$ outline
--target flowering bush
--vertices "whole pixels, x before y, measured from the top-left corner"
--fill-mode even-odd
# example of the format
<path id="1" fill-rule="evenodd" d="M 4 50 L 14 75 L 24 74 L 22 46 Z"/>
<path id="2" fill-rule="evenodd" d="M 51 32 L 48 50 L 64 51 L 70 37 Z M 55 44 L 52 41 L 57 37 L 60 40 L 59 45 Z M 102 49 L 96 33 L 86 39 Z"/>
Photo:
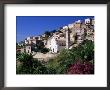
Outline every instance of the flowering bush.
<path id="1" fill-rule="evenodd" d="M 83 62 L 79 61 L 75 63 L 71 65 L 70 65 L 69 69 L 67 71 L 68 74 L 94 74 L 94 65 L 92 63 L 88 62 Z"/>

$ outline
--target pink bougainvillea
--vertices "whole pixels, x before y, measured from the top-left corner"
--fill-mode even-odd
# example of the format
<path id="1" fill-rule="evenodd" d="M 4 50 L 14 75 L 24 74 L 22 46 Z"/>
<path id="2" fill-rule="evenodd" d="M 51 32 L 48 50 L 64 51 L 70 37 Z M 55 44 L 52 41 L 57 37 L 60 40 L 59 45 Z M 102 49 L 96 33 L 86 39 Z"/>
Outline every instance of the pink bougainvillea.
<path id="1" fill-rule="evenodd" d="M 92 63 L 88 62 L 83 62 L 79 61 L 75 63 L 71 65 L 70 65 L 69 69 L 67 71 L 68 74 L 94 74 L 94 65 Z"/>

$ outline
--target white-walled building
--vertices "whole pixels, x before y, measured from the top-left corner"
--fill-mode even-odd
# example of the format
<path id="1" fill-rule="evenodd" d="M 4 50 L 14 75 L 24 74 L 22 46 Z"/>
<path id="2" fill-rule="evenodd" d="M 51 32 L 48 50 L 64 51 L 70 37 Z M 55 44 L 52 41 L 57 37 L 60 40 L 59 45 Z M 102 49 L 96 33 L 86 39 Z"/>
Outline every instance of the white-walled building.
<path id="1" fill-rule="evenodd" d="M 25 47 L 26 53 L 31 54 L 32 50 L 31 52 L 31 46 L 29 45 Z"/>
<path id="2" fill-rule="evenodd" d="M 70 31 L 68 26 L 64 26 L 63 29 L 64 30 L 66 31 L 63 33 L 55 33 L 52 37 L 47 40 L 47 43 L 46 48 L 49 48 L 51 53 L 57 53 L 62 49 L 67 48 L 65 49 L 69 49 L 70 46 L 73 42 L 70 41 Z"/>
<path id="3" fill-rule="evenodd" d="M 73 29 L 74 25 L 75 24 L 68 24 L 68 26 L 70 30 Z"/>
<path id="4" fill-rule="evenodd" d="M 29 44 L 36 44 L 36 43 L 38 39 L 38 37 L 28 37 L 25 39 L 25 43 L 26 45 Z"/>
<path id="5" fill-rule="evenodd" d="M 69 24 L 66 26 L 64 26 L 59 30 L 51 34 L 53 35 L 48 38 L 49 39 L 44 40 L 43 37 L 45 37 L 45 34 L 37 36 L 38 37 L 28 37 L 25 39 L 25 43 L 26 45 L 30 44 L 31 45 L 32 43 L 37 44 L 37 40 L 41 40 L 44 44 L 46 48 L 49 48 L 51 53 L 57 53 L 62 49 L 67 48 L 65 49 L 70 49 L 70 46 L 71 48 L 73 44 L 78 44 L 83 42 L 85 38 L 85 34 L 86 35 L 86 39 L 93 40 L 94 40 L 94 19 L 88 18 L 86 19 L 82 22 L 83 21 L 79 20 L 71 24 Z M 26 51 L 27 53 L 31 53 L 31 46 L 26 46 Z"/>
<path id="6" fill-rule="evenodd" d="M 58 53 L 60 50 L 65 48 L 66 44 L 66 40 L 64 39 L 56 39 L 55 37 L 51 37 L 47 42 L 47 48 L 49 48 L 51 53 Z"/>
<path id="7" fill-rule="evenodd" d="M 88 25 L 94 25 L 94 19 L 92 18 L 88 18 L 86 19 L 85 20 L 85 24 Z"/>
<path id="8" fill-rule="evenodd" d="M 57 44 L 56 39 L 53 35 L 53 37 L 50 37 L 47 41 L 47 45 L 46 43 L 45 47 L 50 49 L 50 52 L 56 52 L 57 54 Z"/>
<path id="9" fill-rule="evenodd" d="M 85 24 L 87 24 L 91 22 L 90 18 L 86 19 L 85 20 Z"/>
<path id="10" fill-rule="evenodd" d="M 57 39 L 54 37 L 52 37 L 51 42 L 50 49 L 52 53 L 57 53 L 58 51 L 58 46 Z"/>

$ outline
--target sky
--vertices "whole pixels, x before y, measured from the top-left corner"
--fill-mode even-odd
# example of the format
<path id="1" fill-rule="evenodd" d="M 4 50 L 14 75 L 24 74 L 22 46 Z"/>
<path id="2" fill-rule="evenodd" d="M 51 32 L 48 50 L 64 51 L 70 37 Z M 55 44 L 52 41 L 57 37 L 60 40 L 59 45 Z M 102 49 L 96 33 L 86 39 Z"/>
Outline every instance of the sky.
<path id="1" fill-rule="evenodd" d="M 83 20 L 89 18 L 94 18 L 94 16 L 16 16 L 16 36 L 17 42 L 23 41 L 26 37 L 32 36 L 36 36 L 41 35 L 46 31 L 51 31 L 59 28 L 69 24 L 73 23 L 78 20 Z"/>

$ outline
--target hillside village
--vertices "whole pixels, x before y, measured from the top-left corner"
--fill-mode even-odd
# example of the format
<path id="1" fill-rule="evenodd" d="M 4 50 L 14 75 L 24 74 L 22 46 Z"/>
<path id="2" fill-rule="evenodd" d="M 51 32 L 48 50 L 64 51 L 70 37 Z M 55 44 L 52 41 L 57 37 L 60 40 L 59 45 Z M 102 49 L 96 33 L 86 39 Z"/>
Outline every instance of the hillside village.
<path id="1" fill-rule="evenodd" d="M 23 53 L 25 52 L 29 54 L 32 54 L 34 58 L 41 58 L 37 56 L 39 55 L 37 54 L 42 55 L 40 54 L 44 55 L 41 57 L 47 57 L 45 56 L 46 54 L 48 58 L 49 55 L 52 57 L 57 54 L 63 49 L 70 49 L 74 47 L 76 47 L 80 44 L 85 40 L 87 39 L 90 40 L 94 41 L 94 18 L 88 18 L 84 20 L 83 21 L 79 20 L 67 25 L 68 26 L 64 26 L 60 28 L 60 29 L 50 33 L 48 32 L 43 34 L 43 35 L 28 37 L 23 41 L 19 43 L 17 43 L 17 45 L 16 52 L 19 53 Z M 40 49 L 41 47 L 47 51 L 47 52 L 42 53 L 44 52 L 42 52 L 37 50 L 38 49 L 38 42 L 40 46 L 39 45 Z"/>

